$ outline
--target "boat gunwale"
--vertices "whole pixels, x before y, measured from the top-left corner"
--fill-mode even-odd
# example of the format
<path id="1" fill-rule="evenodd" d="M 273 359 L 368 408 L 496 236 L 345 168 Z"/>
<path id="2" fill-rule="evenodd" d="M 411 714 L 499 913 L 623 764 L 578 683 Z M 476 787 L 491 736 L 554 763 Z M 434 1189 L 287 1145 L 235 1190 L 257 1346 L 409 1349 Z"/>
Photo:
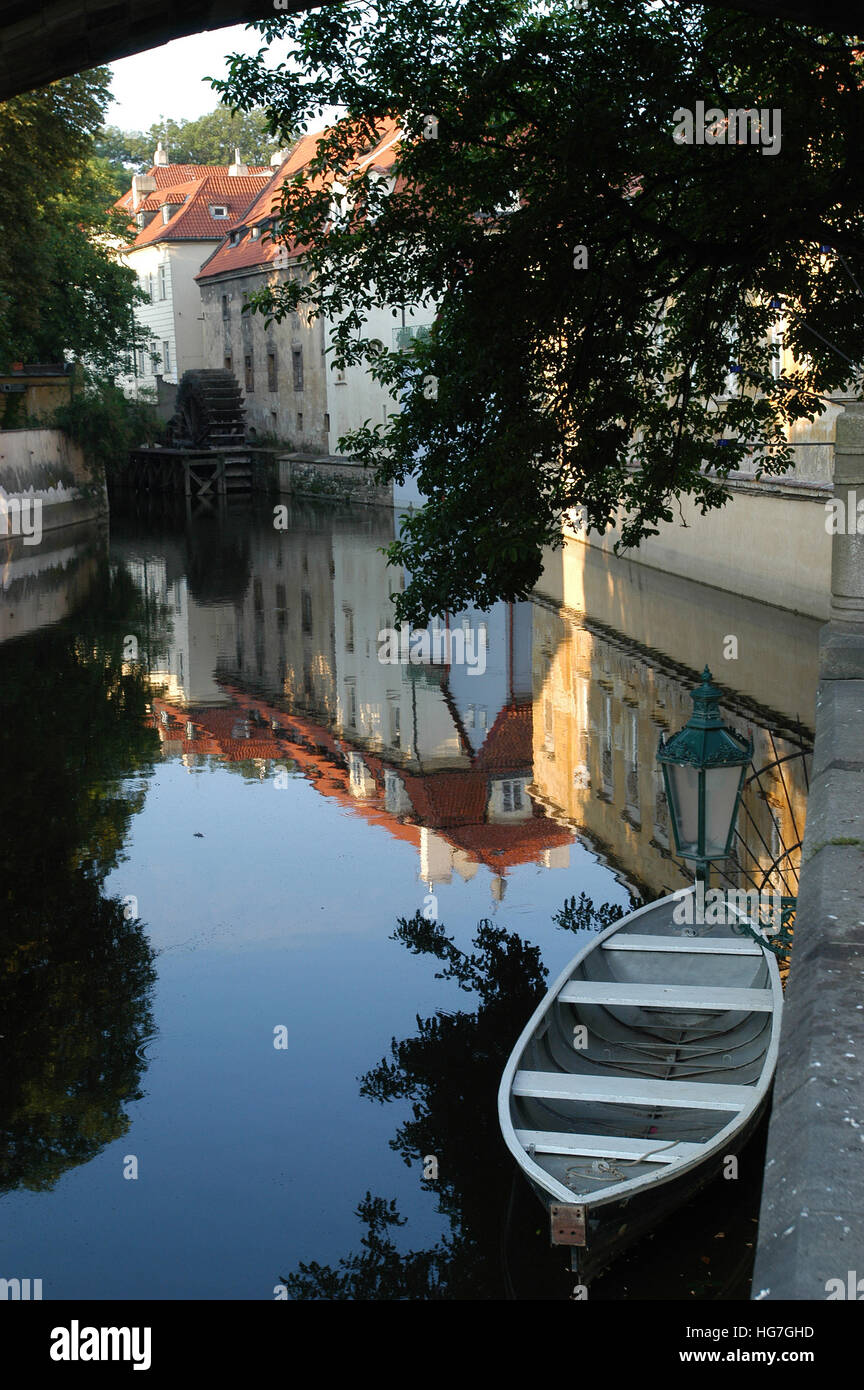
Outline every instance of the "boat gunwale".
<path id="1" fill-rule="evenodd" d="M 783 992 L 775 955 L 767 945 L 760 947 L 768 968 L 773 1004 L 771 1012 L 771 1034 L 757 1083 L 753 1087 L 753 1100 L 746 1108 L 734 1112 L 729 1122 L 713 1138 L 702 1143 L 700 1153 L 687 1160 L 667 1162 L 647 1173 L 586 1194 L 578 1194 L 561 1183 L 531 1157 L 517 1138 L 511 1116 L 512 1086 L 522 1055 L 538 1029 L 541 1021 L 556 1003 L 560 992 L 586 956 L 618 931 L 664 903 L 679 903 L 689 893 L 696 893 L 694 885 L 657 899 L 623 916 L 589 941 L 567 964 L 544 995 L 522 1032 L 509 1057 L 499 1086 L 498 1097 L 499 1125 L 507 1147 L 528 1178 L 558 1202 L 592 1208 L 635 1195 L 651 1184 L 658 1185 L 675 1180 L 710 1160 L 737 1131 L 744 1130 L 764 1100 L 772 1083 L 778 1055 L 783 1003 Z M 730 903 L 732 910 L 741 921 L 750 922 L 747 913 Z"/>

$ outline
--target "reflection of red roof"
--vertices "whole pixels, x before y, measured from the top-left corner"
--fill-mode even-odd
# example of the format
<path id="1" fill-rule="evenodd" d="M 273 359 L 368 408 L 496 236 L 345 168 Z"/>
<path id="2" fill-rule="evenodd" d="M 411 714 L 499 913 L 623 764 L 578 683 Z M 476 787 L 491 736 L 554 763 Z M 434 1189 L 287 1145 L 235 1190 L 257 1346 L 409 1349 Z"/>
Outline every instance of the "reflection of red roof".
<path id="1" fill-rule="evenodd" d="M 535 804 L 530 818 L 511 824 L 489 823 L 486 818 L 490 776 L 525 773 L 531 768 L 531 706 L 507 706 L 495 721 L 471 769 L 419 774 L 389 763 L 370 751 L 353 747 L 307 716 L 281 709 L 222 680 L 223 690 L 235 703 L 229 707 L 183 710 L 157 698 L 153 702 L 157 727 L 186 753 L 206 753 L 231 761 L 252 758 L 294 762 L 319 791 L 368 822 L 386 829 L 391 836 L 420 848 L 420 826 L 436 831 L 454 847 L 499 875 L 515 865 L 534 862 L 547 849 L 573 843 L 574 833 L 552 820 Z M 408 820 L 385 810 L 383 789 L 384 775 L 388 769 L 400 777 L 414 812 Z M 360 799 L 351 793 L 347 753 L 357 751 L 375 784 L 375 795 Z M 183 730 L 183 738 L 172 737 L 181 730 L 164 730 L 159 717 L 164 710 Z M 248 723 L 249 739 L 235 737 L 237 723 Z M 185 738 L 185 723 L 193 723 L 197 736 L 193 741 Z"/>
<path id="2" fill-rule="evenodd" d="M 529 771 L 533 766 L 533 710 L 530 704 L 525 703 L 518 705 L 508 705 L 501 711 L 491 727 L 474 761 L 474 767 L 490 772 L 505 771 L 512 772 L 523 768 Z"/>

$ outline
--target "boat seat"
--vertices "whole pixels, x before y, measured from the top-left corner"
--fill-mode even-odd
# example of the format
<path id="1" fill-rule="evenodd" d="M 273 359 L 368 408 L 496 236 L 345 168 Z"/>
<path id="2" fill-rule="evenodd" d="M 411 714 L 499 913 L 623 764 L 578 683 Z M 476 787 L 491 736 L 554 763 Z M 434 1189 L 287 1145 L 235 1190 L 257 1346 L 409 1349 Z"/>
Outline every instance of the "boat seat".
<path id="1" fill-rule="evenodd" d="M 561 989 L 558 998 L 562 1003 L 717 1011 L 770 1012 L 773 1007 L 773 995 L 770 989 L 761 989 L 707 986 L 696 983 L 688 985 L 668 985 L 605 981 L 572 980 Z"/>
<path id="2" fill-rule="evenodd" d="M 704 1152 L 704 1144 L 675 1141 L 659 1141 L 655 1139 L 581 1134 L 515 1129 L 516 1137 L 526 1150 L 530 1145 L 537 1152 L 551 1154 L 650 1162 L 668 1164 L 693 1158 Z"/>
<path id="3" fill-rule="evenodd" d="M 757 1087 L 670 1080 L 663 1081 L 629 1076 L 599 1076 L 525 1070 L 516 1072 L 511 1093 L 515 1096 L 548 1099 L 624 1104 L 655 1107 L 662 1106 L 722 1111 L 739 1111 L 750 1105 L 757 1093 Z"/>
<path id="4" fill-rule="evenodd" d="M 690 954 L 726 954 L 759 957 L 764 949 L 754 939 L 725 937 L 709 938 L 685 938 L 673 936 L 641 935 L 618 932 L 600 944 L 604 950 L 626 950 L 660 952 L 678 952 Z"/>

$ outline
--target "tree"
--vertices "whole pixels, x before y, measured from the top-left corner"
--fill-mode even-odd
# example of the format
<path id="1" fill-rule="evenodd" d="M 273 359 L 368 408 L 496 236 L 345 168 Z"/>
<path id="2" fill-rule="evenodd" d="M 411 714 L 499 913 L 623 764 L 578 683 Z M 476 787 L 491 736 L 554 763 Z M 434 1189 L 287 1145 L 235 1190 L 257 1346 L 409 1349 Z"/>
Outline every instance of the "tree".
<path id="1" fill-rule="evenodd" d="M 74 76 L 0 105 L 0 224 L 5 229 L 0 244 L 0 368 L 17 359 L 39 361 L 79 358 L 94 376 L 110 376 L 122 370 L 133 329 L 133 305 L 141 296 L 134 273 L 117 262 L 111 244 L 128 236 L 124 220 L 109 211 L 116 195 L 106 171 L 94 154 L 93 137 L 101 125 L 110 97 L 110 71 L 105 68 Z"/>
<path id="2" fill-rule="evenodd" d="M 0 721 L 0 814 L 4 824 L 0 866 L 0 1195 L 14 1189 L 48 1190 L 71 1168 L 88 1161 L 130 1127 L 124 1106 L 140 1098 L 145 1046 L 153 1032 L 154 952 L 130 904 L 105 893 L 105 880 L 121 859 L 132 819 L 141 809 L 160 743 L 146 718 L 151 691 L 142 665 L 130 666 L 124 651 L 124 633 L 161 632 L 170 615 L 152 613 L 124 565 L 111 567 L 107 553 L 90 559 L 91 588 L 73 616 L 2 646 L 4 720 Z"/>
<path id="3" fill-rule="evenodd" d="M 124 132 L 112 126 L 104 126 L 97 139 L 97 152 L 125 181 L 123 190 L 128 187 L 128 172 L 140 172 L 152 166 L 154 152 L 160 141 L 174 164 L 226 165 L 233 162 L 235 149 L 239 147 L 244 163 L 267 165 L 280 143 L 269 131 L 265 114 L 258 109 L 236 114 L 222 105 L 213 111 L 193 120 L 177 120 L 162 117 L 146 132 Z"/>
<path id="4" fill-rule="evenodd" d="M 359 1 L 259 23 L 264 40 L 288 39 L 290 68 L 267 68 L 266 53 L 231 56 L 228 78 L 213 85 L 238 110 L 263 105 L 274 127 L 289 129 L 334 107 L 343 112 L 304 174 L 286 185 L 281 233 L 306 245 L 309 276 L 257 297 L 256 308 L 278 319 L 302 302 L 337 322 L 335 362 L 364 362 L 401 404 L 386 426 L 369 424 L 341 442 L 387 480 L 414 474 L 428 503 L 406 519 L 389 555 L 413 576 L 396 600 L 400 618 L 424 621 L 430 613 L 525 597 L 541 573 L 543 545 L 560 543 L 562 517 L 581 507 L 589 527 L 602 532 L 618 513 L 623 544 L 630 547 L 676 516 L 676 500 L 690 496 L 704 513 L 728 501 L 728 475 L 744 464 L 759 475 L 783 472 L 790 464 L 789 425 L 823 412 L 827 393 L 860 386 L 864 338 L 864 173 L 859 154 L 864 118 L 862 50 L 851 40 L 785 22 L 661 0 L 588 0 L 577 8 L 568 0 L 377 0 L 374 11 Z M 367 309 L 380 302 L 395 306 L 438 305 L 433 333 L 408 347 L 382 351 L 363 334 Z M 395 186 L 349 171 L 387 116 L 402 122 Z M 781 328 L 799 366 L 777 378 L 771 334 Z M 698 114 L 698 101 L 712 114 L 702 143 L 688 144 L 684 113 Z M 749 143 L 733 143 L 726 113 L 754 109 Z M 349 187 L 349 210 L 334 222 L 328 169 Z"/>

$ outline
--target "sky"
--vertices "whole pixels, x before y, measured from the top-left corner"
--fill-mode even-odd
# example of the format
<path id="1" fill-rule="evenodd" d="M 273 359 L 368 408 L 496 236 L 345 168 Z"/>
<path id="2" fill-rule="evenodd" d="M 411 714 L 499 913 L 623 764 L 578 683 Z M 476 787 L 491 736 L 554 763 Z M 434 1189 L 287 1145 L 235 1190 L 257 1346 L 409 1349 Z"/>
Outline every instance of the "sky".
<path id="1" fill-rule="evenodd" d="M 124 130 L 145 131 L 162 116 L 177 119 L 194 119 L 214 109 L 218 104 L 218 96 L 205 79 L 209 76 L 222 77 L 226 75 L 226 55 L 234 52 L 253 53 L 265 44 L 261 35 L 241 25 L 179 39 L 155 49 L 117 61 L 111 65 L 113 74 L 112 91 L 114 99 L 106 118 L 107 123 Z"/>

